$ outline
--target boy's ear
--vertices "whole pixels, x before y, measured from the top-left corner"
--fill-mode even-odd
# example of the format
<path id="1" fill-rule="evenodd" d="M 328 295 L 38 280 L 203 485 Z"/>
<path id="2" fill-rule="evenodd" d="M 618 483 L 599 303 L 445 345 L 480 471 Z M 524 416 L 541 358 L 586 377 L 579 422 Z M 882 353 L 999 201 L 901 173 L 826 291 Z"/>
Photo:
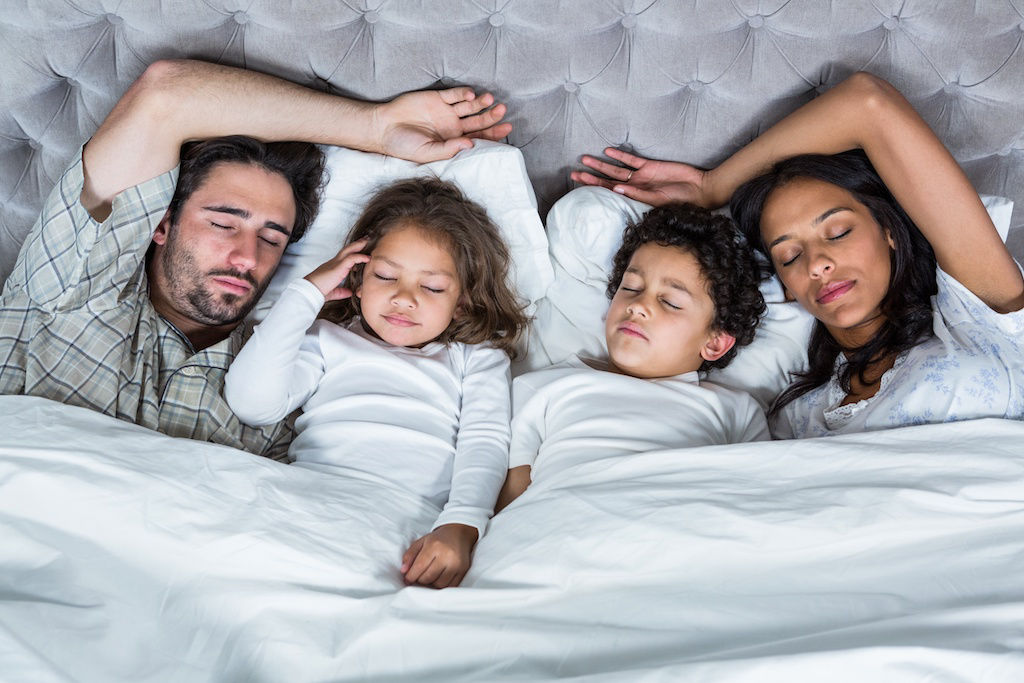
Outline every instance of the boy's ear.
<path id="1" fill-rule="evenodd" d="M 735 337 L 725 332 L 714 332 L 701 348 L 700 354 L 703 359 L 710 362 L 717 360 L 727 353 L 735 344 Z"/>
<path id="2" fill-rule="evenodd" d="M 170 227 L 170 210 L 168 209 L 155 228 L 152 241 L 158 245 L 162 246 L 166 244 Z"/>

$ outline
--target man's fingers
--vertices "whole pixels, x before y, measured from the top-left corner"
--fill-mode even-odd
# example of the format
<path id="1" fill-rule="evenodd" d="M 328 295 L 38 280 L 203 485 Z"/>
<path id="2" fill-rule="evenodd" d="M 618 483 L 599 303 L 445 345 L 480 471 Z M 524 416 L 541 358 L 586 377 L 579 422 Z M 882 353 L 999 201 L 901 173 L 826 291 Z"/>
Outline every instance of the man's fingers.
<path id="1" fill-rule="evenodd" d="M 469 133 L 467 137 L 496 141 L 500 140 L 508 136 L 513 127 L 511 123 L 501 123 L 486 129 Z"/>
<path id="2" fill-rule="evenodd" d="M 466 101 L 471 101 L 476 99 L 476 95 L 472 88 L 465 86 L 459 86 L 437 91 L 443 102 L 447 104 L 455 104 Z"/>
<path id="3" fill-rule="evenodd" d="M 484 131 L 500 123 L 507 112 L 507 107 L 503 104 L 499 104 L 492 108 L 477 114 L 464 117 L 459 120 L 464 133 L 471 133 Z"/>
<path id="4" fill-rule="evenodd" d="M 494 104 L 494 96 L 489 93 L 488 93 L 474 99 L 457 102 L 453 104 L 453 109 L 460 118 L 471 116 L 481 112 Z M 505 105 L 498 105 L 503 107 Z"/>

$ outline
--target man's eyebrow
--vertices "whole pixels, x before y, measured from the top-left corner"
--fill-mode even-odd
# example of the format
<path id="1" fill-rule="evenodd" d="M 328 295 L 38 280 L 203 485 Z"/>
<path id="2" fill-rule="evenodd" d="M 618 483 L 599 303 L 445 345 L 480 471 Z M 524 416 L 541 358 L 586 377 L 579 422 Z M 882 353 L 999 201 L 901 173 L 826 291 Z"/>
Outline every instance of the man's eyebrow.
<path id="1" fill-rule="evenodd" d="M 455 277 L 453 274 L 445 270 L 439 270 L 435 271 L 431 270 L 423 270 L 419 273 L 427 275 L 442 275 L 454 279 Z M 396 268 L 404 269 L 404 266 L 382 255 L 376 255 L 374 258 L 381 260 Z"/>
<path id="2" fill-rule="evenodd" d="M 840 206 L 829 209 L 811 221 L 811 226 L 817 226 L 834 214 L 844 211 L 853 211 L 848 207 Z M 767 245 L 767 250 L 770 251 L 773 247 L 782 242 L 791 238 L 791 237 L 788 233 L 780 236 Z"/>
<path id="3" fill-rule="evenodd" d="M 241 208 L 229 206 L 204 206 L 203 209 L 209 211 L 220 213 L 224 213 L 236 216 L 245 220 L 250 219 L 252 215 L 249 211 Z M 264 227 L 280 232 L 290 239 L 291 232 L 283 226 L 273 221 L 268 221 L 264 222 Z"/>

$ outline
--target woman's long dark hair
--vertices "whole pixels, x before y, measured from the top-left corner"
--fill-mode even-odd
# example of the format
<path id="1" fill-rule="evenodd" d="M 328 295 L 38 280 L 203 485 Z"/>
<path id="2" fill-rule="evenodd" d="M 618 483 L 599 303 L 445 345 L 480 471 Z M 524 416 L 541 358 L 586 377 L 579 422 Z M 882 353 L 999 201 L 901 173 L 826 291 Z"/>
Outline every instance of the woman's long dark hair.
<path id="1" fill-rule="evenodd" d="M 838 355 L 843 351 L 849 355 L 837 378 L 844 391 L 850 394 L 852 377 L 856 375 L 862 384 L 870 385 L 867 373 L 873 363 L 900 353 L 931 337 L 933 333 L 930 297 L 936 293 L 936 261 L 931 245 L 894 198 L 861 149 L 833 155 L 800 155 L 779 162 L 768 172 L 743 184 L 734 194 L 730 203 L 731 213 L 750 244 L 771 259 L 761 237 L 760 225 L 764 204 L 773 191 L 797 179 L 806 178 L 820 180 L 845 189 L 859 202 L 866 206 L 883 231 L 888 231 L 895 246 L 890 252 L 891 275 L 888 290 L 880 305 L 885 321 L 867 343 L 857 348 L 843 348 L 820 321 L 816 322 L 808 347 L 809 365 L 807 371 L 795 375 L 796 381 L 781 394 L 769 412 L 774 414 L 791 401 L 828 382 L 832 375 Z"/>

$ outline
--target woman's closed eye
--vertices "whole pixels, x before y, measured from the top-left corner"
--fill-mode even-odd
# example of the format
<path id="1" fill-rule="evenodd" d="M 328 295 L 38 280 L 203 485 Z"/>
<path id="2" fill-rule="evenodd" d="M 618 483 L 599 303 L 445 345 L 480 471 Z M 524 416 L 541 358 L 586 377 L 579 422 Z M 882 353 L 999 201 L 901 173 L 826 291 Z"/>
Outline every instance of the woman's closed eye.
<path id="1" fill-rule="evenodd" d="M 838 233 L 834 235 L 826 238 L 830 241 L 835 241 L 841 239 L 849 234 L 852 230 L 852 228 L 845 228 Z"/>

